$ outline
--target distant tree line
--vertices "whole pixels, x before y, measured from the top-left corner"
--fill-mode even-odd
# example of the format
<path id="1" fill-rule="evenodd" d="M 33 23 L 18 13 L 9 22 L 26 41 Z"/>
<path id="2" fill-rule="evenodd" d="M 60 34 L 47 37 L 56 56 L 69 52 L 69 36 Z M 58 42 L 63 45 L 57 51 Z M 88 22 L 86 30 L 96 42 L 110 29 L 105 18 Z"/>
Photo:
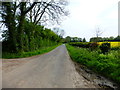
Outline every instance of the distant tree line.
<path id="1" fill-rule="evenodd" d="M 105 38 L 99 37 L 94 37 L 90 38 L 90 42 L 97 42 L 95 41 L 99 42 L 110 41 L 120 41 L 120 36 L 119 35 L 116 37 L 103 37 Z"/>
<path id="2" fill-rule="evenodd" d="M 61 41 L 59 40 L 61 39 L 59 35 L 56 34 L 52 31 L 49 29 L 43 27 L 42 24 L 46 24 L 49 22 L 51 23 L 56 21 L 58 23 L 60 19 L 61 21 L 61 16 L 67 16 L 68 14 L 66 10 L 65 11 L 65 6 L 68 4 L 66 0 L 63 1 L 59 0 L 38 0 L 38 2 L 22 2 L 19 0 L 15 1 L 17 2 L 2 2 L 0 6 L 0 17 L 3 17 L 1 18 L 0 19 L 1 25 L 5 27 L 6 28 L 2 30 L 3 35 L 2 33 L 3 42 L 2 40 L 3 46 L 3 51 L 15 52 L 19 52 L 30 51 L 35 50 L 44 46 L 47 46 L 56 44 Z M 30 0 L 25 0 L 28 1 Z"/>
<path id="3" fill-rule="evenodd" d="M 84 37 L 83 39 L 78 37 L 72 37 L 68 36 L 64 38 L 64 42 L 66 43 L 73 42 L 86 42 L 86 39 Z"/>
<path id="4" fill-rule="evenodd" d="M 100 37 L 94 37 L 90 38 L 90 42 L 99 42 L 112 41 L 112 42 L 116 41 L 120 41 L 120 36 L 119 35 L 116 37 L 111 37 L 113 36 L 109 37 L 102 37 L 104 38 Z M 68 36 L 64 38 L 64 42 L 66 43 L 73 42 L 87 42 L 85 38 L 81 39 L 83 38 L 76 37 L 72 37 Z"/>

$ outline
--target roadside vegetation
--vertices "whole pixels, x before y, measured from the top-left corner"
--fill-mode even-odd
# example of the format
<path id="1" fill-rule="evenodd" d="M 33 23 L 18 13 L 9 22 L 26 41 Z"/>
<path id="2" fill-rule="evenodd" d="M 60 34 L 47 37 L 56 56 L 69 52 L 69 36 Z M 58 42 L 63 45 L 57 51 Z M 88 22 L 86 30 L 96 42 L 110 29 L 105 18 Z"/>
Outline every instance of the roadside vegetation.
<path id="1" fill-rule="evenodd" d="M 86 66 L 90 69 L 94 71 L 95 72 L 107 77 L 108 78 L 115 81 L 115 82 L 120 83 L 120 57 L 119 53 L 120 51 L 120 47 L 113 47 L 109 48 L 110 43 L 108 46 L 108 42 L 106 47 L 106 44 L 98 45 L 97 47 L 97 44 L 93 44 L 91 48 L 90 44 L 86 43 L 86 44 L 81 42 L 82 44 L 81 46 L 81 43 L 78 47 L 78 42 L 76 43 L 75 41 L 73 45 L 72 46 L 73 41 L 72 43 L 66 44 L 66 46 L 72 59 L 78 63 L 79 63 Z M 105 48 L 108 48 L 106 52 Z M 103 47 L 104 48 L 103 50 L 105 51 L 102 51 L 102 49 Z M 75 47 L 75 43 L 77 44 Z"/>
<path id="2" fill-rule="evenodd" d="M 28 57 L 32 56 L 46 53 L 54 49 L 60 45 L 62 44 L 58 44 L 58 45 L 46 47 L 43 47 L 37 50 L 33 51 L 26 52 L 18 53 L 10 53 L 6 52 L 2 54 L 2 58 L 7 58 L 8 59 L 15 58 L 19 58 Z"/>
<path id="3" fill-rule="evenodd" d="M 35 25 L 26 21 L 25 25 L 24 29 L 25 27 L 25 29 L 24 33 L 26 33 L 22 35 L 23 39 L 22 44 L 22 49 L 19 49 L 20 44 L 16 42 L 15 47 L 11 47 L 13 46 L 9 47 L 10 43 L 11 45 L 10 41 L 7 40 L 10 40 L 6 38 L 8 37 L 7 33 L 3 33 L 3 36 L 6 36 L 3 38 L 5 38 L 2 44 L 3 44 L 2 51 L 3 51 L 2 54 L 2 58 L 17 58 L 26 57 L 34 55 L 41 54 L 45 52 L 49 51 L 60 44 L 62 40 L 62 39 L 59 35 L 55 34 L 52 30 L 45 28 L 44 27 L 44 26 Z"/>

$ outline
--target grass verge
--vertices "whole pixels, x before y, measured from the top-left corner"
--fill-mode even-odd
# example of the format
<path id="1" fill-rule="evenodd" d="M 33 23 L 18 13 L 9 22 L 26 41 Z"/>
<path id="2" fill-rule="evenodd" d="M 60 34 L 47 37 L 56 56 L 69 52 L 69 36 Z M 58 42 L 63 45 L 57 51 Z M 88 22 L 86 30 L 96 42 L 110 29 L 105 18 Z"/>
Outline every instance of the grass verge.
<path id="1" fill-rule="evenodd" d="M 67 49 L 72 59 L 73 60 L 77 62 L 78 63 L 82 64 L 86 66 L 95 72 L 107 77 L 108 78 L 113 80 L 118 83 L 120 83 L 120 56 L 118 52 L 120 50 L 111 50 L 107 55 L 101 54 L 100 55 L 99 51 L 90 51 L 89 49 L 83 48 L 79 48 L 71 46 L 67 44 L 66 45 Z"/>
<path id="2" fill-rule="evenodd" d="M 17 58 L 21 58 L 28 57 L 36 55 L 43 54 L 50 51 L 54 49 L 60 45 L 62 44 L 60 44 L 58 45 L 48 47 L 44 47 L 38 50 L 33 51 L 29 52 L 16 53 L 12 53 L 4 52 L 2 54 L 2 58 L 7 59 Z"/>

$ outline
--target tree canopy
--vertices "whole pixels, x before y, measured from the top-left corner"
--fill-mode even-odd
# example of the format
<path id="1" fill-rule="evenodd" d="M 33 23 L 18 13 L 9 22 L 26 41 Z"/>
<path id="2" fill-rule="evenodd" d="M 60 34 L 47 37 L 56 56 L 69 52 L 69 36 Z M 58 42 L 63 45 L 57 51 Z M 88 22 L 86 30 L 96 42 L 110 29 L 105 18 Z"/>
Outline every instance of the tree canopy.
<path id="1" fill-rule="evenodd" d="M 0 19 L 1 20 L 0 22 L 7 28 L 4 30 L 2 30 L 3 44 L 4 46 L 4 42 L 6 44 L 10 44 L 6 47 L 8 47 L 9 51 L 14 52 L 18 52 L 29 51 L 32 45 L 34 47 L 33 50 L 40 46 L 45 40 L 46 43 L 47 41 L 49 45 L 51 41 L 58 42 L 60 41 L 60 36 L 55 34 L 54 32 L 49 29 L 45 28 L 41 25 L 52 21 L 55 22 L 59 22 L 62 17 L 62 16 L 66 16 L 68 15 L 68 11 L 65 8 L 68 3 L 66 0 L 38 0 L 38 2 L 28 2 L 30 0 L 26 0 L 27 2 L 22 2 L 18 0 L 15 2 L 2 2 L 2 4 L 0 7 L 0 16 L 2 16 L 2 19 Z M 44 40 L 43 41 L 43 42 L 40 41 Z M 5 45 L 3 48 L 5 47 L 6 49 Z"/>

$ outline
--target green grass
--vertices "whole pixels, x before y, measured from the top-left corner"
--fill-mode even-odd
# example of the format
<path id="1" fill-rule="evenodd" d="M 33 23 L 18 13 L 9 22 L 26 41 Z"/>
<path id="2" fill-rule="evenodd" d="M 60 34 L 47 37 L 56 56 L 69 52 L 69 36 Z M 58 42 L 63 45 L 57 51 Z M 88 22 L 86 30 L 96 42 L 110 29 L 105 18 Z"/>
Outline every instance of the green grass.
<path id="1" fill-rule="evenodd" d="M 106 55 L 102 54 L 101 55 L 99 51 L 90 51 L 89 49 L 83 48 L 79 48 L 71 46 L 67 44 L 66 46 L 72 59 L 77 62 L 86 66 L 95 72 L 107 77 L 113 80 L 118 83 L 120 83 L 120 56 L 118 52 L 120 51 L 120 50 L 112 50 Z"/>
<path id="2" fill-rule="evenodd" d="M 29 52 L 16 53 L 12 53 L 4 52 L 2 54 L 2 58 L 6 59 L 19 58 L 29 57 L 32 56 L 46 53 L 54 49 L 60 45 L 61 44 L 53 46 L 47 47 L 42 47 L 41 49 Z"/>

